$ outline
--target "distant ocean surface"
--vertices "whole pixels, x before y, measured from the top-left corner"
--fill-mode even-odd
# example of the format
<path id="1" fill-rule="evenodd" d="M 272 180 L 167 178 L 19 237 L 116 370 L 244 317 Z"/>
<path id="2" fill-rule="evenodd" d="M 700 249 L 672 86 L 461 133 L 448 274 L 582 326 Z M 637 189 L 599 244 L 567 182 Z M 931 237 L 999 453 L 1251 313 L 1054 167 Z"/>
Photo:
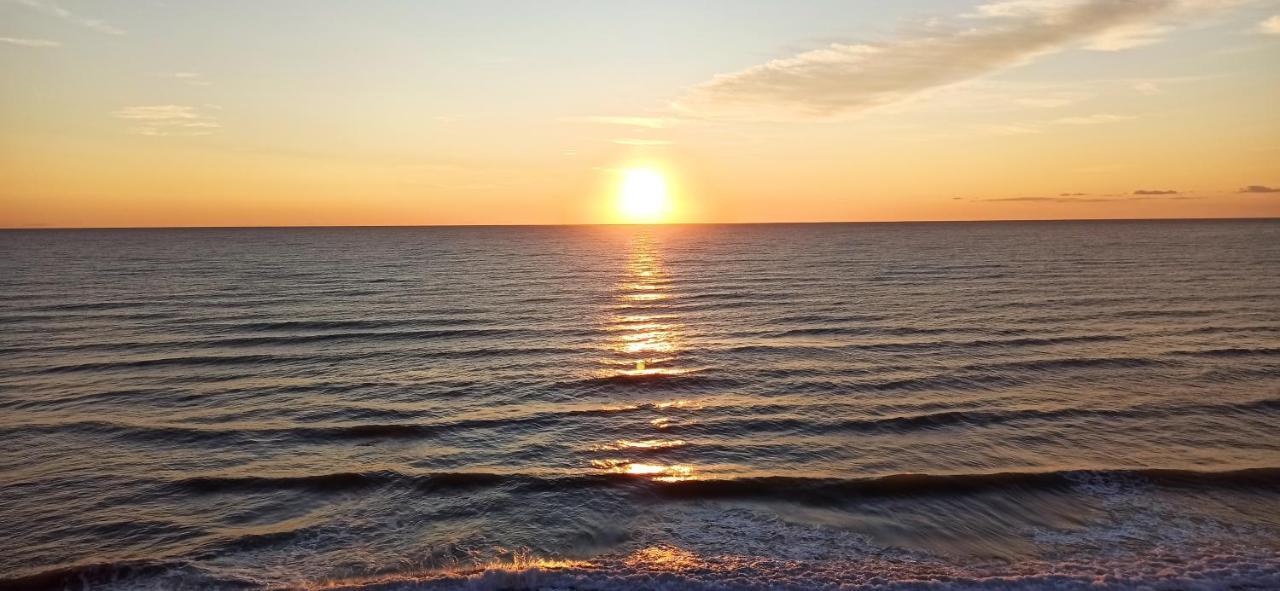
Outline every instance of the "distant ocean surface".
<path id="1" fill-rule="evenodd" d="M 366 588 L 371 589 L 1191 589 L 1280 590 L 1280 221 L 1151 221 L 620 227 L 537 227 L 0 231 L 0 589 Z"/>

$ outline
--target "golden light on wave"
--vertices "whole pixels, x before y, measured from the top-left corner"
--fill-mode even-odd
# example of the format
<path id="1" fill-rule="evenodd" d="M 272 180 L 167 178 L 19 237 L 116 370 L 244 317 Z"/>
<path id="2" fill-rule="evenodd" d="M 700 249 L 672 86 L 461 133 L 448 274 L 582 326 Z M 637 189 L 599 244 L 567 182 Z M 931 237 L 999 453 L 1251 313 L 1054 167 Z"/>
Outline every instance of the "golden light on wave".
<path id="1" fill-rule="evenodd" d="M 654 405 L 657 409 L 679 408 L 684 409 L 698 410 L 702 408 L 701 405 L 686 399 L 675 399 L 675 400 L 659 402 Z"/>
<path id="2" fill-rule="evenodd" d="M 659 464 L 641 463 L 608 459 L 610 460 L 592 460 L 592 466 L 612 473 L 651 477 L 655 480 L 670 482 L 694 479 L 694 469 L 691 465 L 677 464 Z"/>
<path id="3" fill-rule="evenodd" d="M 686 446 L 687 442 L 683 440 L 655 439 L 647 439 L 645 440 L 618 440 L 609 444 L 597 447 L 598 450 L 605 451 L 636 450 L 657 450 L 677 448 Z"/>
<path id="4" fill-rule="evenodd" d="M 618 211 L 621 221 L 629 223 L 660 223 L 667 220 L 673 209 L 667 181 L 662 173 L 652 168 L 632 168 L 624 171 L 618 192 Z"/>
<path id="5" fill-rule="evenodd" d="M 696 554 L 690 551 L 670 546 L 653 546 L 636 551 L 625 559 L 626 564 L 634 568 L 641 568 L 654 570 L 678 572 L 703 567 L 705 562 Z"/>
<path id="6" fill-rule="evenodd" d="M 633 239 L 632 250 L 624 268 L 625 274 L 615 287 L 615 296 L 619 302 L 615 309 L 631 312 L 638 308 L 641 313 L 623 313 L 614 317 L 608 329 L 613 333 L 608 348 L 613 355 L 603 361 L 610 376 L 647 379 L 659 376 L 680 374 L 689 370 L 672 367 L 679 351 L 678 338 L 679 323 L 664 321 L 674 318 L 670 313 L 646 314 L 644 308 L 669 298 L 670 281 L 666 276 L 655 241 L 646 231 Z"/>

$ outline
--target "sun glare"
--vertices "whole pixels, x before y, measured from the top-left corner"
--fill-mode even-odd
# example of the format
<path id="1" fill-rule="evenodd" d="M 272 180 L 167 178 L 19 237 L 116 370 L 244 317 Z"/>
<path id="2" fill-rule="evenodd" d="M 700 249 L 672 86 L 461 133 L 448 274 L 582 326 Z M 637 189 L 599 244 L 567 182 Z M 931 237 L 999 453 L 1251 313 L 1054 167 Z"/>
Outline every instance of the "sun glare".
<path id="1" fill-rule="evenodd" d="M 623 222 L 636 223 L 655 223 L 663 221 L 670 213 L 671 205 L 667 183 L 663 175 L 656 170 L 645 168 L 636 168 L 625 171 L 619 191 L 619 213 Z"/>

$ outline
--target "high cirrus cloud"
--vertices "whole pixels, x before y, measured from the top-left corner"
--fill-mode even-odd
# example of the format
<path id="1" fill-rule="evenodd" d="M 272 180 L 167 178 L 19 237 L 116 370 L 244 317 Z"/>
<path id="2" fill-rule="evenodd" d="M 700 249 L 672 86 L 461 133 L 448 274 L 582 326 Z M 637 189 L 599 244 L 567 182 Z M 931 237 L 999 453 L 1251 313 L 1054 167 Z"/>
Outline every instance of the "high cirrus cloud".
<path id="1" fill-rule="evenodd" d="M 118 110 L 114 113 L 114 117 L 134 123 L 131 132 L 143 135 L 155 136 L 174 135 L 207 135 L 222 127 L 209 111 L 217 109 L 213 106 L 198 107 L 183 105 L 145 105 L 126 107 Z"/>
<path id="2" fill-rule="evenodd" d="M 736 73 L 719 75 L 689 91 L 676 106 L 694 115 L 760 118 L 791 117 L 827 118 L 900 101 L 927 90 L 969 80 L 1000 69 L 1024 63 L 1040 55 L 1077 45 L 1097 50 L 1118 50 L 1154 42 L 1179 22 L 1244 0 L 997 0 L 981 5 L 949 27 L 936 27 L 880 43 L 838 44 L 757 65 Z"/>
<path id="3" fill-rule="evenodd" d="M 11 2 L 84 27 L 103 33 L 114 35 L 124 35 L 125 31 L 100 19 L 84 17 L 63 7 L 55 0 L 8 0 Z"/>
<path id="4" fill-rule="evenodd" d="M 25 38 L 5 37 L 0 37 L 0 43 L 25 47 L 39 48 L 52 47 L 57 47 L 62 46 L 60 42 L 50 40 Z"/>

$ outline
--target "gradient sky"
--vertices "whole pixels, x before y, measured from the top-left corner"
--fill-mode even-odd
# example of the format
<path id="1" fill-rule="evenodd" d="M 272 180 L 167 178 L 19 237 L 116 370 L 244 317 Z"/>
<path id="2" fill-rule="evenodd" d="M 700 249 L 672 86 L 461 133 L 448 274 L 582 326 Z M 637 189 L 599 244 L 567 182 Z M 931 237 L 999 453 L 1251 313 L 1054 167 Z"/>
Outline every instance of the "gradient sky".
<path id="1" fill-rule="evenodd" d="M 640 165 L 663 171 L 675 195 L 674 221 L 743 222 L 1280 216 L 1280 2 L 1259 0 L 717 1 L 602 1 L 0 0 L 0 227 L 499 224 L 616 222 L 613 204 L 621 172 Z"/>

